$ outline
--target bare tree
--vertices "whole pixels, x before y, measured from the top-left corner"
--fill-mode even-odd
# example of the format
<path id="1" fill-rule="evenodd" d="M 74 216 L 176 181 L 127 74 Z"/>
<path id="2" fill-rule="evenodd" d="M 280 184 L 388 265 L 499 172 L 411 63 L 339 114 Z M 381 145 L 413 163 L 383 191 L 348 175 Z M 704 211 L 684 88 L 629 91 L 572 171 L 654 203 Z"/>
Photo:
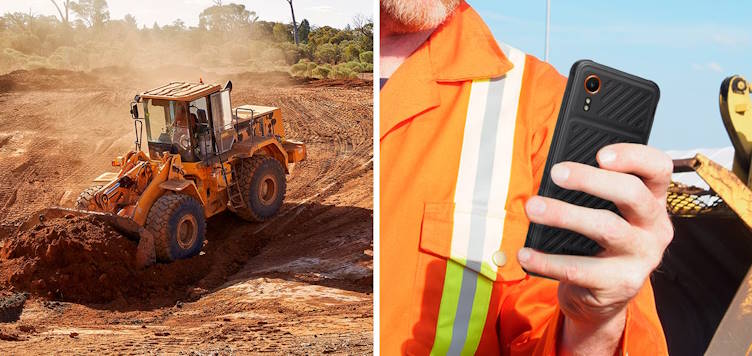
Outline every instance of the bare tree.
<path id="1" fill-rule="evenodd" d="M 291 11 L 293 24 L 293 31 L 294 39 L 296 46 L 299 45 L 298 30 L 294 12 L 293 4 L 293 0 L 284 0 L 289 3 Z"/>
<path id="2" fill-rule="evenodd" d="M 363 14 L 358 13 L 352 18 L 353 28 L 358 31 L 365 36 L 371 36 L 373 28 L 373 19 Z"/>
<path id="3" fill-rule="evenodd" d="M 60 14 L 61 22 L 63 22 L 67 27 L 69 24 L 69 12 L 70 0 L 61 0 L 61 4 L 62 4 L 65 10 L 64 14 L 56 0 L 50 0 L 56 8 L 59 14 Z"/>

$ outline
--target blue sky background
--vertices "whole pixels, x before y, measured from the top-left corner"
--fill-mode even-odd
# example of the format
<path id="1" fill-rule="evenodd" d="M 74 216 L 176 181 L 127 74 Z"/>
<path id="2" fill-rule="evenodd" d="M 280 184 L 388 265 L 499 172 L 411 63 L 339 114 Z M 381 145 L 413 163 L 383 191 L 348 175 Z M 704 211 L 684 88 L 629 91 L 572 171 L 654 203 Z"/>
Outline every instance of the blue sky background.
<path id="1" fill-rule="evenodd" d="M 713 148 L 731 145 L 721 120 L 718 107 L 719 86 L 725 77 L 738 73 L 752 81 L 752 1 L 693 1 L 673 2 L 636 0 L 627 2 L 597 1 L 571 1 L 551 0 L 551 16 L 550 61 L 560 73 L 567 75 L 572 63 L 579 59 L 587 58 L 654 81 L 661 87 L 661 97 L 649 143 L 661 149 Z M 479 12 L 493 32 L 497 40 L 518 48 L 542 59 L 544 50 L 545 20 L 545 0 L 515 1 L 467 0 Z"/>

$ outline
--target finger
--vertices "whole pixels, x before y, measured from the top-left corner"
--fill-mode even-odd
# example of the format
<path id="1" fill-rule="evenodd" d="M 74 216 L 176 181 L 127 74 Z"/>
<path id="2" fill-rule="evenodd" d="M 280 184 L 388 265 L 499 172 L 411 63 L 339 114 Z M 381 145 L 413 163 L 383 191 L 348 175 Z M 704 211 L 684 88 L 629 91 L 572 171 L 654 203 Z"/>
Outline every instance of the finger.
<path id="1" fill-rule="evenodd" d="M 635 246 L 633 229 L 631 225 L 621 217 L 609 210 L 595 209 L 578 206 L 558 200 L 539 196 L 535 196 L 527 200 L 526 207 L 527 216 L 532 222 L 549 226 L 561 228 L 579 233 L 592 239 L 609 252 L 630 252 Z"/>
<path id="2" fill-rule="evenodd" d="M 673 163 L 670 157 L 665 153 L 655 148 L 644 145 L 625 143 L 620 143 L 607 146 L 603 148 L 598 152 L 597 157 L 598 162 L 601 168 L 624 173 L 629 173 L 634 174 L 642 178 L 645 184 L 655 197 L 665 199 L 667 188 L 671 181 L 671 175 L 673 171 Z"/>
<path id="3" fill-rule="evenodd" d="M 559 281 L 573 284 L 584 288 L 593 289 L 603 288 L 608 285 L 608 281 L 615 280 L 611 270 L 613 266 L 608 265 L 608 259 L 593 257 L 547 254 L 528 248 L 521 248 L 518 253 L 518 260 L 523 268 L 529 272 L 555 279 Z"/>
<path id="4" fill-rule="evenodd" d="M 584 164 L 572 162 L 563 162 L 555 165 L 551 171 L 551 177 L 555 184 L 566 189 L 581 191 L 613 202 L 619 209 L 627 220 L 638 224 L 651 222 L 659 212 L 663 210 L 652 193 L 640 179 L 634 175 L 606 170 Z"/>

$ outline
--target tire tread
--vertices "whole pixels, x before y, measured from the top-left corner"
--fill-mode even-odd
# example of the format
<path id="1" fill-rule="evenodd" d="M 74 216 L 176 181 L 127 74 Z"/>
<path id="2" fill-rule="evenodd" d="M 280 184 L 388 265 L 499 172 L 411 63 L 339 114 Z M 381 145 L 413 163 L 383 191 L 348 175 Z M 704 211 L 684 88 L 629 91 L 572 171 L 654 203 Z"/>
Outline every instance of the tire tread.
<path id="1" fill-rule="evenodd" d="M 193 197 L 183 194 L 168 192 L 161 197 L 152 205 L 147 216 L 146 226 L 154 235 L 154 243 L 157 259 L 163 261 L 173 261 L 174 259 L 170 252 L 170 231 L 169 220 L 173 213 L 181 206 L 192 200 L 195 201 Z M 199 224 L 205 224 L 205 219 L 198 219 Z M 205 227 L 198 226 L 198 228 L 205 231 Z"/>
<path id="2" fill-rule="evenodd" d="M 271 217 L 264 217 L 255 212 L 250 205 L 249 197 L 249 193 L 252 189 L 252 182 L 257 170 L 269 161 L 273 161 L 272 166 L 282 178 L 279 181 L 279 188 L 284 200 L 284 196 L 286 191 L 286 182 L 284 170 L 282 166 L 275 158 L 264 155 L 260 155 L 245 159 L 242 159 L 239 163 L 235 165 L 238 169 L 239 185 L 244 197 L 246 206 L 241 209 L 236 209 L 234 212 L 243 219 L 254 222 L 263 222 Z"/>

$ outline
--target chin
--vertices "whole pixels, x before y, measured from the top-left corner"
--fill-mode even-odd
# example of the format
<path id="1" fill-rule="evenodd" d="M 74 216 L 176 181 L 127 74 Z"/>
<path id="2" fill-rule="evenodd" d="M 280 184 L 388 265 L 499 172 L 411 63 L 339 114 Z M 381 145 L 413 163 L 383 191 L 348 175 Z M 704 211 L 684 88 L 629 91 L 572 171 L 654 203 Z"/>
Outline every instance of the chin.
<path id="1" fill-rule="evenodd" d="M 381 18 L 381 26 L 390 32 L 401 33 L 414 32 L 428 30 L 435 28 L 445 21 L 459 5 L 459 0 L 380 0 Z"/>

